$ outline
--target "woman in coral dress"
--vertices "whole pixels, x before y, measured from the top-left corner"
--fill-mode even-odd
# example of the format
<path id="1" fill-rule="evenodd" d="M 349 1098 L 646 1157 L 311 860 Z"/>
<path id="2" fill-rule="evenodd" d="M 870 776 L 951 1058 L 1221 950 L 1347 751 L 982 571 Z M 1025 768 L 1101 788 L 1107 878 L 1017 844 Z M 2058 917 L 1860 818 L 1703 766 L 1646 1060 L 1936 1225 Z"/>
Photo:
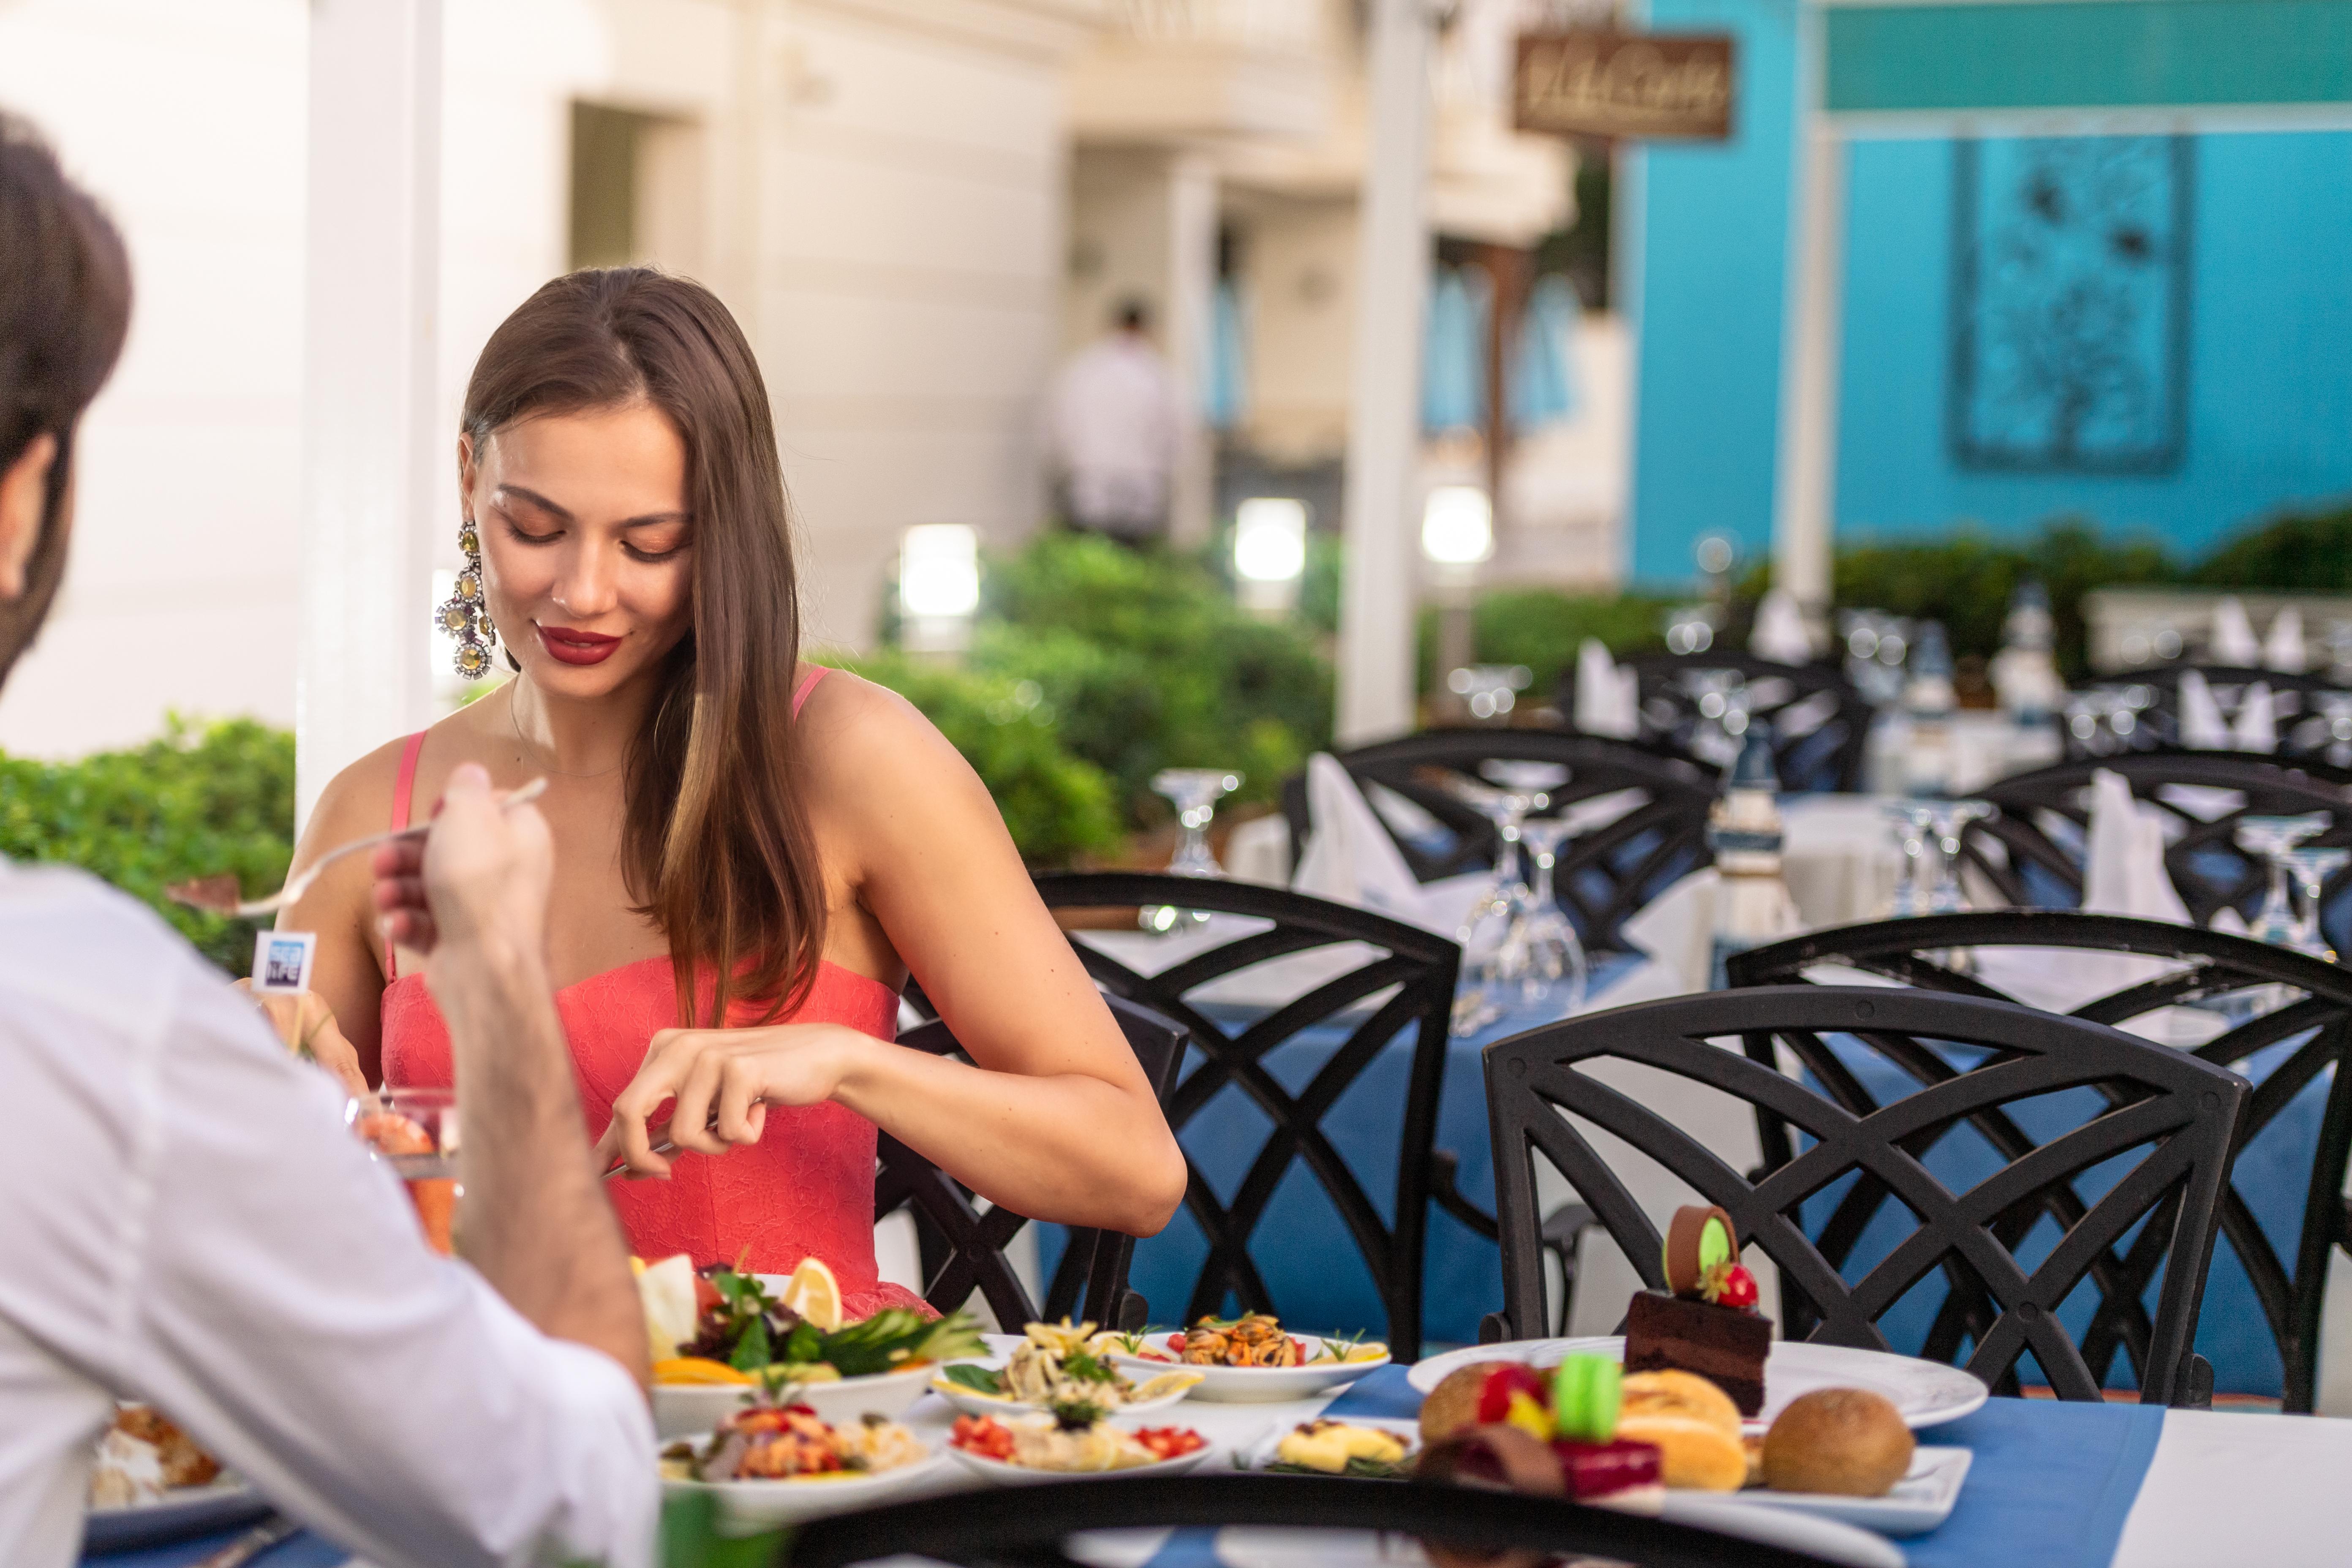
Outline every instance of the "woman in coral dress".
<path id="1" fill-rule="evenodd" d="M 421 818 L 459 763 L 480 763 L 503 787 L 542 777 L 557 859 L 548 955 L 587 1114 L 583 1158 L 626 1159 L 632 1178 L 610 1185 L 635 1251 L 782 1272 L 812 1255 L 832 1266 L 852 1317 L 908 1298 L 877 1279 L 871 1228 L 877 1128 L 886 1129 L 988 1199 L 1040 1218 L 1150 1235 L 1181 1199 L 1183 1162 L 1123 1037 L 1032 887 L 987 793 L 959 754 L 905 701 L 853 676 L 802 662 L 790 525 L 768 401 L 750 349 L 724 306 L 699 286 L 645 268 L 577 273 L 547 285 L 493 333 L 469 383 L 457 448 L 465 574 L 445 616 L 461 633 L 461 671 L 501 642 L 515 679 L 425 731 L 388 743 L 331 781 L 301 838 L 297 868 L 341 842 Z M 350 1079 L 431 1086 L 450 1081 L 448 1037 L 417 962 L 382 939 L 364 861 L 335 863 L 280 923 L 320 933 L 314 987 L 299 1024 L 314 1053 Z M 974 1059 L 969 1067 L 893 1046 L 898 993 L 911 972 Z"/>

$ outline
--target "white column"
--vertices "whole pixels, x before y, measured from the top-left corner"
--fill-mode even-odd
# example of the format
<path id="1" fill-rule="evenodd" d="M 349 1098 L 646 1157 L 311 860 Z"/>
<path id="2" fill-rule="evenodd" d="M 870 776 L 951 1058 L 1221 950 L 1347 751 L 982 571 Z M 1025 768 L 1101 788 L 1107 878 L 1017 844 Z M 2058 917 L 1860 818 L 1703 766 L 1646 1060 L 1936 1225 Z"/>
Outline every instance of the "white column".
<path id="1" fill-rule="evenodd" d="M 1344 520 L 1345 555 L 1340 610 L 1336 735 L 1343 745 L 1408 731 L 1413 722 L 1415 542 L 1411 505 L 1418 445 L 1418 389 L 1430 245 L 1423 214 L 1429 111 L 1430 16 L 1425 0 L 1372 0 L 1369 82 L 1370 139 L 1360 207 L 1359 255 Z"/>
<path id="2" fill-rule="evenodd" d="M 422 726 L 429 717 L 430 530 L 457 527 L 454 430 L 444 427 L 433 396 L 438 289 L 442 0 L 311 0 L 310 16 L 304 409 L 301 466 L 301 616 L 297 681 L 298 826 L 332 775 L 367 751 Z"/>
<path id="3" fill-rule="evenodd" d="M 1169 248 L 1163 341 L 1180 392 L 1180 448 L 1170 497 L 1170 531 L 1172 543 L 1190 547 L 1206 542 L 1214 526 L 1213 437 L 1202 420 L 1202 398 L 1208 376 L 1218 245 L 1218 186 L 1215 164 L 1205 156 L 1186 153 L 1172 157 L 1167 174 Z"/>
<path id="4" fill-rule="evenodd" d="M 1846 143 L 1816 108 L 1821 43 L 1819 19 L 1809 7 L 1804 22 L 1793 176 L 1790 272 L 1784 325 L 1774 546 L 1775 583 L 1794 595 L 1811 625 L 1826 622 L 1831 598 L 1831 543 L 1833 526 L 1845 231 Z"/>

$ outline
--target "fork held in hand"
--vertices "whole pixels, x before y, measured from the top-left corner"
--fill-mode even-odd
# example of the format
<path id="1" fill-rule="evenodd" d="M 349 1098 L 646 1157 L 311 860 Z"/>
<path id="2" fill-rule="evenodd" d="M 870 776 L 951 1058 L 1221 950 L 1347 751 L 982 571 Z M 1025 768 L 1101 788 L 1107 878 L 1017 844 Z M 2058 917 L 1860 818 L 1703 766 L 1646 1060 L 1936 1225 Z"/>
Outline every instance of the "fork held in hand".
<path id="1" fill-rule="evenodd" d="M 234 874 L 223 873 L 166 887 L 166 895 L 180 903 L 209 912 L 248 919 L 269 915 L 298 900 L 308 891 L 326 867 L 341 858 L 398 839 L 425 837 L 432 826 L 429 821 L 365 837 L 333 848 L 285 884 L 277 894 L 261 900 L 243 900 Z M 519 805 L 538 799 L 547 787 L 547 779 L 540 776 L 499 797 L 502 808 Z"/>

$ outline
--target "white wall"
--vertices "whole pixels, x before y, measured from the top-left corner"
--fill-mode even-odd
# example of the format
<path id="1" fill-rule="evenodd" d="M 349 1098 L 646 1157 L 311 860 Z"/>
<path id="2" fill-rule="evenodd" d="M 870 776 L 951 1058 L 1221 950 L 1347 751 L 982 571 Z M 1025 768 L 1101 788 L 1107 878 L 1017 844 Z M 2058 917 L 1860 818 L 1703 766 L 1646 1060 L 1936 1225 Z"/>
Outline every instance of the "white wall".
<path id="1" fill-rule="evenodd" d="M 650 258 L 700 275 L 740 313 L 766 369 L 802 537 L 812 637 L 866 640 L 900 531 L 914 522 L 966 522 L 1009 542 L 1044 514 L 1034 438 L 1036 400 L 1058 350 L 1066 178 L 1061 73 L 1090 13 L 1078 0 L 970 0 L 948 10 L 869 0 L 466 0 L 447 5 L 440 393 L 452 453 L 446 524 L 433 523 L 436 565 L 456 566 L 455 426 L 466 376 L 495 324 L 567 261 L 570 102 L 576 97 L 678 117 L 699 128 L 670 176 L 701 182 L 679 207 L 703 219 L 698 241 Z M 65 756 L 152 735 L 167 708 L 293 722 L 307 5 L 294 0 L 0 0 L 0 104 L 34 119 L 125 228 L 140 291 L 126 362 L 87 424 L 74 563 L 53 623 L 0 700 L 0 750 Z"/>
<path id="2" fill-rule="evenodd" d="M 0 5 L 0 106 L 27 116 L 50 137 L 73 175 L 106 203 L 125 235 L 135 270 L 136 303 L 124 362 L 82 426 L 76 537 L 64 592 L 45 634 L 0 695 L 0 750 L 58 756 L 146 739 L 169 708 L 199 714 L 252 713 L 283 725 L 293 720 L 306 23 L 302 0 L 16 0 Z"/>

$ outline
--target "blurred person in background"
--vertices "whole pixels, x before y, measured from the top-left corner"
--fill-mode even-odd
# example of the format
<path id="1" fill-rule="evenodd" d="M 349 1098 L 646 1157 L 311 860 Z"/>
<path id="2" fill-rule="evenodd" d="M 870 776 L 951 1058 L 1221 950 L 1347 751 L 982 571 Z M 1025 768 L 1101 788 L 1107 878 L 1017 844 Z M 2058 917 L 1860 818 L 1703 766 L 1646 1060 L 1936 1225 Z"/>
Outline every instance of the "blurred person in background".
<path id="1" fill-rule="evenodd" d="M 1173 374 L 1150 337 L 1150 310 L 1140 300 L 1129 300 L 1116 309 L 1112 331 L 1072 357 L 1058 373 L 1048 397 L 1046 447 L 1067 526 L 1133 544 L 1162 538 L 1167 532 L 1171 478 L 1177 461 L 1181 431 Z"/>
<path id="2" fill-rule="evenodd" d="M 79 1554 L 96 1443 L 124 1398 L 149 1402 L 289 1514 L 388 1568 L 588 1562 L 633 1568 L 651 1563 L 658 1499 L 644 1384 L 649 1346 L 619 1228 L 581 1142 L 579 1108 L 544 966 L 551 840 L 535 809 L 501 810 L 479 768 L 457 771 L 430 839 L 379 853 L 387 923 L 425 961 L 426 979 L 449 1016 L 467 1117 L 498 1135 L 468 1140 L 463 1262 L 430 1251 L 399 1181 L 345 1129 L 341 1088 L 286 1051 L 247 1001 L 143 906 L 77 870 L 0 865 L 0 1101 L 11 1110 L 10 1196 L 0 1216 L 0 1556 L 12 1568 L 66 1568 Z M 32 642 L 62 580 L 72 519 L 75 430 L 121 353 L 131 303 L 128 262 L 120 235 L 28 128 L 0 113 L 0 677 Z"/>

